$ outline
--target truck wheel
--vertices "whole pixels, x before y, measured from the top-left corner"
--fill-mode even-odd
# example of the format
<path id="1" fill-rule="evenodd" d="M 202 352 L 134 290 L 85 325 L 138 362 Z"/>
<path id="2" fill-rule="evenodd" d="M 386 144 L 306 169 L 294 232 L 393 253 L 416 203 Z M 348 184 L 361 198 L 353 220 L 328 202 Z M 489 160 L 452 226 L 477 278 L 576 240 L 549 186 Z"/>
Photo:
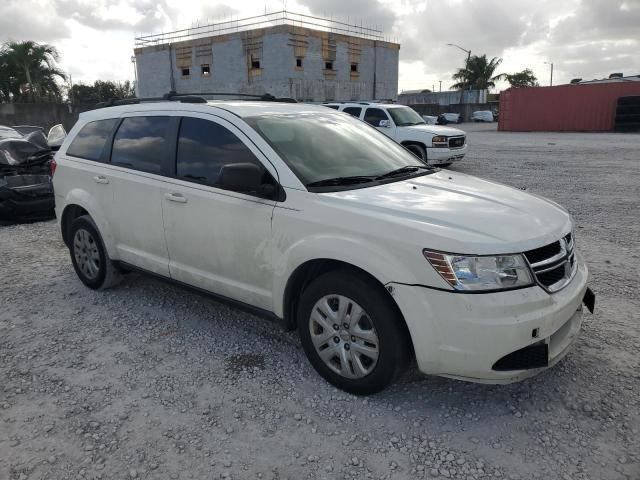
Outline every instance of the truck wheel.
<path id="1" fill-rule="evenodd" d="M 324 274 L 313 281 L 303 292 L 298 310 L 298 331 L 307 357 L 319 374 L 336 387 L 356 395 L 366 395 L 378 392 L 390 384 L 407 367 L 410 351 L 408 333 L 398 309 L 380 285 L 363 275 L 347 269 L 341 269 Z"/>
<path id="2" fill-rule="evenodd" d="M 409 145 L 405 145 L 405 148 L 422 160 L 426 165 L 427 161 L 427 153 L 425 148 L 420 145 L 416 144 L 407 144 Z"/>
<path id="3" fill-rule="evenodd" d="M 121 275 L 108 256 L 101 237 L 92 219 L 87 215 L 83 215 L 73 221 L 71 227 L 69 248 L 73 265 L 77 275 L 86 286 L 92 289 L 106 289 L 119 283 Z"/>

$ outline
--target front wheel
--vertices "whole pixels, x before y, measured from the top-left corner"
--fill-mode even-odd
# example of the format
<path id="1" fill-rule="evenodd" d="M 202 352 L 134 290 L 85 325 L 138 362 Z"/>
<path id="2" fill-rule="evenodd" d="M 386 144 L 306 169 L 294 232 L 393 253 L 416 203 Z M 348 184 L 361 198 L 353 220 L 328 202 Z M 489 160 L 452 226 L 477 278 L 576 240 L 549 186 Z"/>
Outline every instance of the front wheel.
<path id="1" fill-rule="evenodd" d="M 427 154 L 426 150 L 423 146 L 416 144 L 407 144 L 409 145 L 405 145 L 405 148 L 419 158 L 426 164 L 428 163 L 427 160 Z"/>
<path id="2" fill-rule="evenodd" d="M 298 331 L 307 357 L 319 374 L 336 387 L 354 394 L 363 395 L 375 393 L 385 388 L 406 368 L 410 350 L 408 335 L 402 318 L 397 308 L 381 286 L 365 276 L 349 270 L 337 270 L 318 277 L 304 290 L 298 310 Z"/>

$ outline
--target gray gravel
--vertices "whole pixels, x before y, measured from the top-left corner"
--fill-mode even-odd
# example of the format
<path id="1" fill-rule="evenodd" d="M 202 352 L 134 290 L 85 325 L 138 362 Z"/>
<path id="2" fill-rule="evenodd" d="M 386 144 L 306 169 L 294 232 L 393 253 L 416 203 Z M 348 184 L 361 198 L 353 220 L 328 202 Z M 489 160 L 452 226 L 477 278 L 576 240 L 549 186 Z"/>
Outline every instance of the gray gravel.
<path id="1" fill-rule="evenodd" d="M 318 377 L 307 362 L 294 334 L 281 332 L 275 325 L 191 292 L 133 273 L 118 288 L 104 292 L 88 291 L 76 278 L 54 222 L 0 227 L 0 479 L 287 479 L 413 478 L 604 479 L 640 479 L 640 367 L 639 208 L 640 136 L 605 134 L 499 134 L 493 125 L 462 125 L 470 130 L 470 154 L 455 170 L 491 178 L 550 197 L 570 209 L 578 223 L 577 243 L 590 265 L 597 298 L 596 314 L 586 317 L 582 334 L 570 355 L 555 368 L 522 383 L 505 386 L 488 386 L 414 375 L 378 395 L 362 399 L 338 391 Z"/>

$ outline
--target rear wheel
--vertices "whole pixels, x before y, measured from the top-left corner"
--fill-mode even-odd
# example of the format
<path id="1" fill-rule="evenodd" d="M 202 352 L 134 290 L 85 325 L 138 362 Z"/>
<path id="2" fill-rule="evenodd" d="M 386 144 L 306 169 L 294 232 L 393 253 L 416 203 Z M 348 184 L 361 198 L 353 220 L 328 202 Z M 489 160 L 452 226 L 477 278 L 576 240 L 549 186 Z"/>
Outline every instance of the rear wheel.
<path id="1" fill-rule="evenodd" d="M 77 275 L 86 286 L 93 289 L 106 289 L 118 283 L 121 277 L 120 273 L 110 260 L 96 226 L 92 219 L 87 214 L 77 218 L 72 222 L 70 234 L 70 252 L 73 265 Z"/>
<path id="2" fill-rule="evenodd" d="M 412 153 L 422 160 L 426 165 L 427 162 L 427 154 L 426 150 L 423 146 L 416 144 L 409 144 L 405 145 L 406 150 L 407 149 Z"/>
<path id="3" fill-rule="evenodd" d="M 345 269 L 327 273 L 314 280 L 303 292 L 298 312 L 298 329 L 304 349 L 311 363 L 321 376 L 335 386 L 351 393 L 363 395 L 375 393 L 385 388 L 406 368 L 409 354 L 408 336 L 405 332 L 403 320 L 396 307 L 381 286 L 365 276 Z"/>

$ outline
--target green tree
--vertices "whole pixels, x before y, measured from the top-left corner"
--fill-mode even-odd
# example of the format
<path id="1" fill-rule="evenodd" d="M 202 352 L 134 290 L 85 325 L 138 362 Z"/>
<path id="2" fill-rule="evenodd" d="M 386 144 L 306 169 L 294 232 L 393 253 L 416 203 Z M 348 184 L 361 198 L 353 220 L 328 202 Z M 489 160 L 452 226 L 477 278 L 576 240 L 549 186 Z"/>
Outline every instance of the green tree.
<path id="1" fill-rule="evenodd" d="M 539 86 L 536 76 L 533 73 L 529 68 L 525 69 L 525 70 L 511 74 L 505 74 L 504 77 L 509 83 L 511 87 L 519 88 L 522 87 L 535 87 Z"/>
<path id="2" fill-rule="evenodd" d="M 56 48 L 47 44 L 40 44 L 33 41 L 24 41 L 22 42 L 6 42 L 0 49 L 0 93 L 2 100 L 25 101 L 34 102 L 46 100 L 57 100 L 61 98 L 62 90 L 58 80 L 66 80 L 66 74 L 56 66 L 59 59 L 59 54 Z"/>
<path id="3" fill-rule="evenodd" d="M 69 100 L 74 104 L 93 104 L 106 101 L 113 99 L 121 99 L 135 96 L 133 85 L 128 80 L 124 82 L 103 81 L 98 80 L 92 85 L 86 85 L 81 83 L 75 84 L 69 89 L 68 94 Z"/>
<path id="4" fill-rule="evenodd" d="M 455 89 L 486 89 L 495 87 L 495 81 L 503 78 L 503 74 L 495 75 L 496 68 L 502 63 L 502 58 L 495 57 L 488 61 L 486 55 L 478 56 L 472 55 L 467 61 L 464 68 L 459 69 L 453 76 L 453 79 L 458 81 L 451 87 Z"/>

